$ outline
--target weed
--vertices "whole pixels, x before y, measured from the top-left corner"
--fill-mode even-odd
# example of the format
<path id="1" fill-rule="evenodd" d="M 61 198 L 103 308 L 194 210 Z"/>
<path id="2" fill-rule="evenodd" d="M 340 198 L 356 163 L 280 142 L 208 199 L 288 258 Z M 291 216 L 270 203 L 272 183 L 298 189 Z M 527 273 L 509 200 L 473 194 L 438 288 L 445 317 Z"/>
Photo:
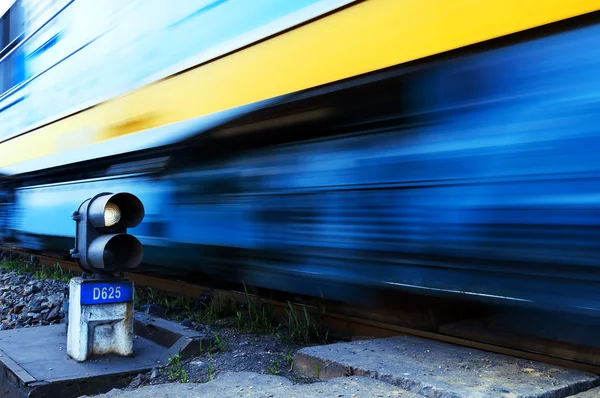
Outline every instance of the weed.
<path id="1" fill-rule="evenodd" d="M 231 302 L 217 297 L 210 300 L 208 304 L 204 302 L 199 302 L 201 309 L 193 310 L 190 306 L 188 313 L 188 317 L 198 323 L 209 323 L 225 317 L 233 313 Z"/>
<path id="2" fill-rule="evenodd" d="M 284 355 L 284 359 L 285 363 L 289 366 L 289 371 L 291 372 L 293 369 L 293 355 L 292 351 L 288 349 Z"/>
<path id="3" fill-rule="evenodd" d="M 187 383 L 189 380 L 186 371 L 182 369 L 180 377 L 180 382 L 183 383 Z"/>
<path id="4" fill-rule="evenodd" d="M 315 377 L 318 378 L 319 378 L 319 373 L 320 375 L 318 363 L 316 363 L 315 366 Z"/>
<path id="5" fill-rule="evenodd" d="M 187 318 L 196 323 L 206 323 L 213 322 L 217 320 L 233 313 L 231 302 L 229 301 L 217 298 L 211 300 L 208 304 L 202 301 L 191 300 L 187 298 L 179 296 L 174 296 L 148 288 L 136 288 L 135 297 L 135 306 L 138 310 L 144 305 L 153 303 L 162 306 L 165 310 L 165 315 L 180 321 Z"/>
<path id="6" fill-rule="evenodd" d="M 185 313 L 188 306 L 186 299 L 180 296 L 174 297 L 166 294 L 160 296 L 159 302 L 165 309 L 165 315 L 167 316 L 171 315 L 178 313 Z"/>
<path id="7" fill-rule="evenodd" d="M 231 303 L 222 299 L 222 298 L 217 297 L 212 299 L 208 305 L 204 304 L 206 308 L 205 316 L 205 320 L 212 321 L 217 319 L 228 315 L 232 313 Z"/>
<path id="8" fill-rule="evenodd" d="M 273 306 L 267 303 L 261 303 L 251 298 L 245 286 L 244 287 L 247 300 L 247 310 L 245 316 L 239 310 L 236 314 L 236 325 L 239 330 L 252 333 L 266 334 L 273 333 L 278 327 L 275 321 Z"/>
<path id="9" fill-rule="evenodd" d="M 137 310 L 143 305 L 148 304 L 153 302 L 153 290 L 149 288 L 144 288 L 135 286 L 134 298 L 134 305 Z"/>
<path id="10" fill-rule="evenodd" d="M 188 300 L 179 296 L 173 296 L 166 293 L 157 291 L 150 288 L 146 288 L 136 287 L 134 303 L 139 310 L 139 307 L 148 304 L 156 304 L 165 308 L 166 315 L 170 315 L 182 313 L 186 313 L 189 306 Z"/>
<path id="11" fill-rule="evenodd" d="M 213 378 L 213 365 L 212 361 L 209 361 L 208 372 L 208 381 L 211 381 Z"/>
<path id="12" fill-rule="evenodd" d="M 217 332 L 214 332 L 215 337 L 216 347 L 219 352 L 224 352 L 226 349 L 228 345 L 228 344 L 224 339 L 219 336 Z"/>
<path id="13" fill-rule="evenodd" d="M 237 311 L 236 314 L 236 328 L 240 330 L 242 330 L 243 326 L 243 320 L 242 313 L 239 311 Z"/>
<path id="14" fill-rule="evenodd" d="M 289 310 L 287 310 L 287 324 L 286 324 L 289 334 L 289 339 L 295 342 L 298 342 L 306 344 L 314 340 L 320 340 L 321 336 L 319 332 L 319 328 L 309 315 L 306 307 L 303 307 L 303 320 L 299 317 L 297 312 L 289 301 L 288 302 Z"/>
<path id="15" fill-rule="evenodd" d="M 173 356 L 169 356 L 169 361 L 167 373 L 167 378 L 171 381 L 179 380 L 182 384 L 188 382 L 188 377 L 186 372 L 181 363 L 181 353 L 179 350 L 178 353 Z"/>
<path id="16" fill-rule="evenodd" d="M 67 282 L 77 274 L 73 272 L 63 269 L 58 263 L 52 266 L 46 265 L 42 265 L 26 261 L 18 260 L 2 260 L 0 263 L 0 268 L 6 271 L 13 272 L 20 274 L 24 274 L 24 273 L 32 275 L 36 279 L 49 279 Z"/>
<path id="17" fill-rule="evenodd" d="M 63 269 L 58 263 L 51 267 L 45 267 L 46 269 L 50 269 L 49 277 L 50 279 L 59 280 L 64 282 L 68 282 L 76 275 L 74 272 Z"/>
<path id="18" fill-rule="evenodd" d="M 17 260 L 7 260 L 3 259 L 0 263 L 0 268 L 6 271 L 10 272 L 14 272 L 19 275 L 26 273 L 31 273 L 35 272 L 35 270 L 30 263 Z"/>
<path id="19" fill-rule="evenodd" d="M 278 375 L 280 370 L 280 364 L 279 360 L 273 360 L 275 361 L 271 361 L 271 363 L 268 367 L 268 370 L 269 374 L 274 375 Z"/>
<path id="20" fill-rule="evenodd" d="M 181 359 L 181 352 L 180 350 L 173 356 L 169 355 L 169 365 L 180 365 Z"/>

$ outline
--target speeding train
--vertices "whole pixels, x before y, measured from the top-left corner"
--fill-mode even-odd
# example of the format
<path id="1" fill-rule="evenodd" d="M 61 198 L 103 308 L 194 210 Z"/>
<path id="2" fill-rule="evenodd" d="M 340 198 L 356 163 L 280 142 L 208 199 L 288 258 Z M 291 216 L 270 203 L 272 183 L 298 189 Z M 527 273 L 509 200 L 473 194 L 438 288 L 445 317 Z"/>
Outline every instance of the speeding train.
<path id="1" fill-rule="evenodd" d="M 0 232 L 3 245 L 68 256 L 76 230 L 70 215 L 84 200 L 102 192 L 130 192 L 142 199 L 147 217 L 132 232 L 144 244 L 145 256 L 137 272 L 245 283 L 249 286 L 350 301 L 364 301 L 368 291 L 386 290 L 594 313 L 600 310 L 600 90 L 600 3 L 596 0 L 461 0 L 176 0 L 9 0 L 0 21 Z"/>

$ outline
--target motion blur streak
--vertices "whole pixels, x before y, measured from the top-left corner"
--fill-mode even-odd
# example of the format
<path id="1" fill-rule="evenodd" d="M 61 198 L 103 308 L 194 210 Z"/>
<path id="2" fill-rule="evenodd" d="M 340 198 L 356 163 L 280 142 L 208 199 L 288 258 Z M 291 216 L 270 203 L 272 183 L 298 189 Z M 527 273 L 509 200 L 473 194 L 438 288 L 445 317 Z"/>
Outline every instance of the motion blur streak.
<path id="1" fill-rule="evenodd" d="M 196 111 L 183 123 L 156 124 L 153 114 L 133 114 L 136 107 L 121 109 L 128 136 L 116 136 L 102 144 L 88 140 L 48 160 L 24 157 L 34 163 L 3 168 L 3 205 L 0 210 L 3 239 L 26 248 L 64 253 L 72 246 L 73 226 L 69 214 L 83 200 L 100 192 L 131 192 L 142 200 L 147 214 L 143 223 L 132 231 L 145 245 L 143 272 L 175 275 L 180 278 L 201 277 L 335 299 L 364 302 L 370 293 L 388 289 L 580 312 L 597 312 L 600 308 L 600 155 L 600 25 L 598 12 L 507 36 L 500 36 L 588 11 L 588 2 L 557 3 L 552 6 L 514 27 L 509 10 L 496 19 L 488 12 L 490 31 L 481 30 L 477 40 L 445 42 L 442 34 L 426 58 L 400 59 L 396 65 L 378 64 L 360 74 L 330 74 L 349 78 L 280 86 L 261 102 L 243 103 L 233 111 L 225 107 L 205 116 L 190 97 L 176 97 L 176 90 L 162 100 Z M 273 83 L 263 75 L 251 84 L 230 77 L 230 91 L 198 92 L 205 102 L 218 95 L 223 104 L 247 88 Z M 280 34 L 278 43 L 292 43 L 313 24 L 323 27 L 357 5 L 352 5 Z M 253 53 L 252 46 L 235 54 L 256 54 L 255 62 L 276 64 L 279 53 Z M 313 69 L 332 66 L 310 57 Z M 420 38 L 416 35 L 401 38 L 418 46 Z M 378 23 L 374 19 L 358 20 L 368 27 Z M 384 45 L 376 51 L 398 55 Z M 276 79 L 293 79 L 295 75 L 282 73 Z M 480 13 L 485 8 L 465 1 Z M 201 76 L 184 71 L 176 76 Z M 238 64 L 240 73 L 252 65 Z M 498 39 L 460 48 L 493 37 Z M 255 45 L 274 45 L 269 39 Z"/>
<path id="2" fill-rule="evenodd" d="M 229 0 L 207 9 L 206 5 L 216 1 L 181 0 L 173 5 L 162 0 L 130 0 L 124 8 L 121 0 L 106 0 L 101 4 L 94 0 L 77 0 L 60 15 L 58 21 L 32 43 L 28 72 L 33 75 L 23 89 L 0 102 L 0 125 L 0 138 L 14 138 L 0 145 L 0 167 L 53 154 L 72 148 L 80 148 L 117 137 L 175 123 L 337 81 L 569 17 L 596 10 L 600 7 L 597 0 L 578 0 L 567 3 L 561 0 L 546 0 L 543 12 L 539 11 L 539 0 L 471 0 L 456 2 L 444 0 L 373 0 L 361 1 L 339 0 Z M 66 51 L 69 58 L 42 74 L 44 61 L 58 59 Z M 56 116 L 90 107 L 85 111 L 48 125 Z M 349 3 L 353 4 L 321 18 L 313 19 Z M 57 46 L 39 54 L 37 46 L 41 46 Z M 44 126 L 30 132 L 32 123 Z M 17 103 L 24 93 L 31 98 Z"/>
<path id="3" fill-rule="evenodd" d="M 422 286 L 409 285 L 393 282 L 384 282 L 391 285 L 402 287 L 405 287 L 413 289 L 421 289 L 428 290 L 445 292 L 450 293 L 455 293 L 463 295 L 471 295 L 505 300 L 524 301 L 530 301 L 527 300 L 511 297 L 498 296 L 486 294 L 470 292 L 466 291 L 453 291 L 446 289 L 442 289 L 430 288 Z"/>

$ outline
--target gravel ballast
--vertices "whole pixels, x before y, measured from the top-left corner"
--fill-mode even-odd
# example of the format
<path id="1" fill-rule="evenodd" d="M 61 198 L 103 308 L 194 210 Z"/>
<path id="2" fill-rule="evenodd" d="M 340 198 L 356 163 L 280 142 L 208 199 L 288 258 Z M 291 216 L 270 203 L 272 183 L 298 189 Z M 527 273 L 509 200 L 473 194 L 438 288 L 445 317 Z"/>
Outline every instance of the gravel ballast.
<path id="1" fill-rule="evenodd" d="M 50 280 L 37 280 L 26 274 L 20 275 L 14 272 L 3 271 L 0 275 L 0 315 L 1 319 L 0 330 L 14 329 L 63 323 L 65 318 L 63 303 L 68 294 L 68 285 L 62 281 Z"/>

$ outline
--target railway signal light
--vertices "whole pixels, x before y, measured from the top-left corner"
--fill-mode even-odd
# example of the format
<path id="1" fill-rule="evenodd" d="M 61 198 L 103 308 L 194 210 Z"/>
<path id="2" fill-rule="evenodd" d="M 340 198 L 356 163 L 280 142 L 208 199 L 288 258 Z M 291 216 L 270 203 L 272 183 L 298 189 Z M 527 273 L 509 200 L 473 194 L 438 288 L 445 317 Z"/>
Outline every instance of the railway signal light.
<path id="1" fill-rule="evenodd" d="M 140 200 L 134 195 L 127 193 L 102 193 L 85 201 L 80 205 L 78 210 L 73 213 L 72 217 L 76 222 L 75 248 L 71 250 L 71 255 L 83 271 L 94 274 L 108 274 L 137 267 L 143 258 L 143 248 L 138 239 L 127 233 L 127 228 L 132 228 L 140 224 L 144 216 L 144 207 Z"/>

